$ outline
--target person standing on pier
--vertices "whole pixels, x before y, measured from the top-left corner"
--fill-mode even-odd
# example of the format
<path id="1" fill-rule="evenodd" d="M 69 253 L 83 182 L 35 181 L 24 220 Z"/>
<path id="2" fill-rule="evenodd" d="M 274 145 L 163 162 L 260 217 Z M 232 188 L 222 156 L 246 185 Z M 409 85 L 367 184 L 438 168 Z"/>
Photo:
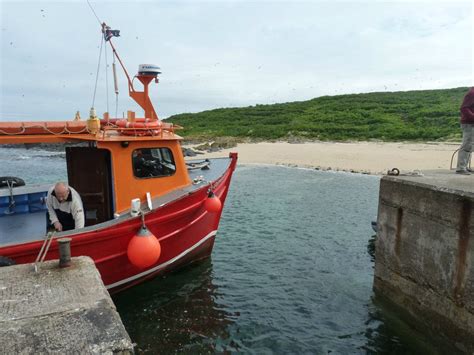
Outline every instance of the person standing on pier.
<path id="1" fill-rule="evenodd" d="M 461 113 L 461 125 L 463 136 L 462 144 L 459 151 L 458 155 L 458 159 L 456 173 L 465 175 L 469 175 L 474 171 L 469 168 L 469 164 L 470 158 L 472 151 L 472 146 L 474 142 L 474 87 L 472 87 L 465 96 L 462 104 L 460 109 Z"/>
<path id="2" fill-rule="evenodd" d="M 48 210 L 48 222 L 49 226 L 53 226 L 56 231 L 60 232 L 84 227 L 85 221 L 83 206 L 81 198 L 77 191 L 63 182 L 57 182 L 48 192 L 46 202 Z"/>

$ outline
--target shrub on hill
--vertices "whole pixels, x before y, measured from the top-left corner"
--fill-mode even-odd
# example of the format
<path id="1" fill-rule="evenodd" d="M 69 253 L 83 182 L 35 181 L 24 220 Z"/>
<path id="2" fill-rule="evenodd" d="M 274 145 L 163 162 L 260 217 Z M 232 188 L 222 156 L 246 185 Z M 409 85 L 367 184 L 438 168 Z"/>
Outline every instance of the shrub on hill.
<path id="1" fill-rule="evenodd" d="M 253 106 L 238 108 L 223 108 L 192 114 L 187 113 L 172 116 L 167 120 L 186 127 L 180 134 L 191 139 L 211 139 L 217 137 L 230 137 L 273 140 L 294 137 L 310 140 L 370 140 L 397 141 L 401 140 L 416 141 L 458 139 L 461 135 L 459 127 L 459 106 L 468 88 L 398 92 L 387 92 L 329 96 L 325 96 L 306 101 Z"/>

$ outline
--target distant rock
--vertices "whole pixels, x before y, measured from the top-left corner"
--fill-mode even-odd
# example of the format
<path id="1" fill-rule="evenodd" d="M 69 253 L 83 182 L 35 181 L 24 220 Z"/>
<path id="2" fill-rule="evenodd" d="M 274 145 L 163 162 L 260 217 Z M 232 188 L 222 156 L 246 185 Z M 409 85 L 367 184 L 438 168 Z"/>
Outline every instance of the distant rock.
<path id="1" fill-rule="evenodd" d="M 188 157 L 193 157 L 199 154 L 203 154 L 205 153 L 201 152 L 195 150 L 191 148 L 186 148 L 182 147 L 183 156 Z"/>
<path id="2" fill-rule="evenodd" d="M 205 143 L 195 147 L 196 150 L 210 152 L 217 152 L 223 149 L 227 149 L 235 147 L 237 144 L 236 140 L 230 139 L 221 138 L 214 141 Z"/>

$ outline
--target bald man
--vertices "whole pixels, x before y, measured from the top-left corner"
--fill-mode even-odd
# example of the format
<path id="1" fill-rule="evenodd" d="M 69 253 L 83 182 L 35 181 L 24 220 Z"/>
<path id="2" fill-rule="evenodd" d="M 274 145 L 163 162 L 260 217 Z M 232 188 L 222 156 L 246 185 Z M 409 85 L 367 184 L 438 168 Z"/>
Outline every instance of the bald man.
<path id="1" fill-rule="evenodd" d="M 58 232 L 81 228 L 83 228 L 85 221 L 82 201 L 77 191 L 63 182 L 57 182 L 48 192 L 46 203 L 48 210 L 48 215 L 50 223 Z"/>

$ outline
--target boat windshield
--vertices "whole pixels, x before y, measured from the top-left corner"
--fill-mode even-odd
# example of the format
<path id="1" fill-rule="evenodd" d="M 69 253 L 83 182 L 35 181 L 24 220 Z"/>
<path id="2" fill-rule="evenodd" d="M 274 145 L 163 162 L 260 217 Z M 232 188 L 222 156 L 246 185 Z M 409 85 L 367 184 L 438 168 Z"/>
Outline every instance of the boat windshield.
<path id="1" fill-rule="evenodd" d="M 132 154 L 132 159 L 134 174 L 135 177 L 140 178 L 150 178 L 170 176 L 174 174 L 176 170 L 176 167 L 172 153 L 170 149 L 162 147 L 163 148 L 143 148 L 134 150 Z"/>

